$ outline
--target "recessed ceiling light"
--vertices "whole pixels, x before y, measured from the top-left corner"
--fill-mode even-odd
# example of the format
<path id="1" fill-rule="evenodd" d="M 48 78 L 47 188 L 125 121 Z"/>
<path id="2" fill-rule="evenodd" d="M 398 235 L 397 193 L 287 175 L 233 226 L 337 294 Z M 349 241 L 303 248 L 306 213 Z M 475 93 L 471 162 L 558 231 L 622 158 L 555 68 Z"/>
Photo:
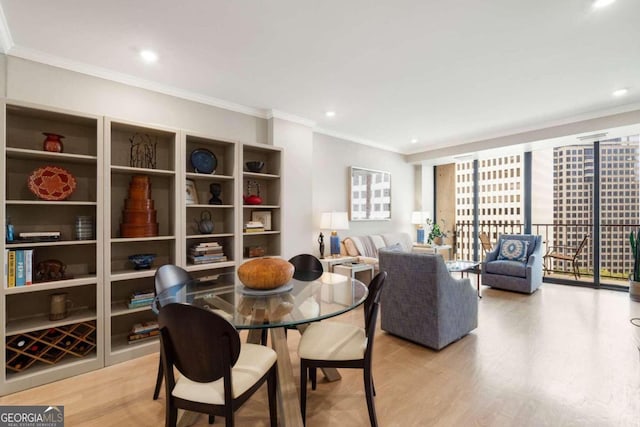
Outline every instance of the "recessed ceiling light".
<path id="1" fill-rule="evenodd" d="M 625 95 L 628 93 L 628 89 L 624 88 L 616 90 L 613 92 L 613 96 L 618 97 L 620 97 Z"/>
<path id="2" fill-rule="evenodd" d="M 593 8 L 597 9 L 606 7 L 613 3 L 616 0 L 595 0 L 593 3 Z"/>
<path id="3" fill-rule="evenodd" d="M 149 63 L 156 62 L 158 58 L 158 55 L 153 51 L 145 49 L 145 50 L 140 51 L 140 55 L 144 61 Z"/>
<path id="4" fill-rule="evenodd" d="M 326 111 L 325 113 L 326 117 L 334 117 L 336 115 L 335 111 Z"/>
<path id="5" fill-rule="evenodd" d="M 414 144 L 418 142 L 418 139 L 414 138 L 412 140 L 411 138 L 411 143 Z"/>

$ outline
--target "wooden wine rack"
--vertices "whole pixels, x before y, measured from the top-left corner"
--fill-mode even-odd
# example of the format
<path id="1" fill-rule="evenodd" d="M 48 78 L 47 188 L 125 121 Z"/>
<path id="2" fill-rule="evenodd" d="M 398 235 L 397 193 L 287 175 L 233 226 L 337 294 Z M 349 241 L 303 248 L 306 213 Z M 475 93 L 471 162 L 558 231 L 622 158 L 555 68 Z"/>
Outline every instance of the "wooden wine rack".
<path id="1" fill-rule="evenodd" d="M 22 372 L 37 362 L 40 362 L 51 365 L 55 364 L 65 357 L 71 355 L 80 358 L 92 352 L 96 345 L 96 326 L 95 321 L 90 321 L 24 333 L 7 337 L 6 346 L 6 369 L 15 372 Z"/>

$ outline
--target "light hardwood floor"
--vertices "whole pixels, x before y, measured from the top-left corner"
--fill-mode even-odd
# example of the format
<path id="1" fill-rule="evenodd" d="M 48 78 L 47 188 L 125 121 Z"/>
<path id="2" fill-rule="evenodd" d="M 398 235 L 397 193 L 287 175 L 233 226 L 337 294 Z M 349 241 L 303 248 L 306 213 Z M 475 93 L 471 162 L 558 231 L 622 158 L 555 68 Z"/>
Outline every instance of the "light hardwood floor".
<path id="1" fill-rule="evenodd" d="M 530 296 L 483 288 L 483 299 L 479 300 L 479 327 L 471 334 L 437 353 L 381 332 L 377 334 L 374 361 L 377 414 L 381 426 L 640 426 L 640 359 L 629 318 L 631 311 L 639 312 L 638 303 L 631 303 L 626 293 L 545 284 L 538 292 Z M 0 404 L 63 404 L 65 408 L 67 426 L 158 426 L 164 424 L 164 391 L 158 401 L 151 400 L 157 365 L 157 355 L 151 355 L 94 372 L 0 398 Z M 318 390 L 308 392 L 308 426 L 368 426 L 368 421 L 361 372 L 342 369 L 342 381 L 331 383 L 319 381 Z M 269 418 L 264 388 L 235 415 L 238 426 L 267 426 Z M 297 378 L 296 333 L 289 333 L 289 343 Z M 335 320 L 362 322 L 360 309 Z M 200 416 L 195 426 L 207 426 L 206 416 Z M 224 418 L 217 418 L 215 425 L 223 425 Z"/>

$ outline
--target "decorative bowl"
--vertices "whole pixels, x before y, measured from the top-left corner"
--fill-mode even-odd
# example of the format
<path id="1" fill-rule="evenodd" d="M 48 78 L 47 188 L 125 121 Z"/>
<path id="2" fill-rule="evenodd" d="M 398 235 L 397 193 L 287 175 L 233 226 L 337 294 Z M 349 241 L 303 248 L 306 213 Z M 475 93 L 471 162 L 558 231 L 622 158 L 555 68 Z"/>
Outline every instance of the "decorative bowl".
<path id="1" fill-rule="evenodd" d="M 237 273 L 240 280 L 247 288 L 265 290 L 274 289 L 284 285 L 290 281 L 293 275 L 295 269 L 293 265 L 287 261 L 279 258 L 260 258 L 248 261 L 244 263 L 238 268 Z"/>
<path id="2" fill-rule="evenodd" d="M 150 269 L 157 254 L 135 254 L 128 257 L 129 261 L 134 265 L 136 270 Z"/>
<path id="3" fill-rule="evenodd" d="M 245 163 L 248 171 L 256 173 L 260 173 L 263 168 L 265 163 L 262 161 L 249 161 Z"/>

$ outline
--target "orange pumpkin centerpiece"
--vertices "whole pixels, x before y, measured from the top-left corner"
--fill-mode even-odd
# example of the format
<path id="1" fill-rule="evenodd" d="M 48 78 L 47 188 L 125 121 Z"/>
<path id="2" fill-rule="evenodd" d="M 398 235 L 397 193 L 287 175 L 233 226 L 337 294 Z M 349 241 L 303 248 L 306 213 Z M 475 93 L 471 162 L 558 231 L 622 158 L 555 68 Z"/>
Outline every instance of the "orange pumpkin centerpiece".
<path id="1" fill-rule="evenodd" d="M 293 265 L 287 261 L 279 258 L 258 258 L 244 263 L 238 268 L 237 273 L 240 280 L 246 287 L 254 289 L 265 290 L 274 289 L 284 285 L 290 281 L 293 275 L 295 269 Z"/>

